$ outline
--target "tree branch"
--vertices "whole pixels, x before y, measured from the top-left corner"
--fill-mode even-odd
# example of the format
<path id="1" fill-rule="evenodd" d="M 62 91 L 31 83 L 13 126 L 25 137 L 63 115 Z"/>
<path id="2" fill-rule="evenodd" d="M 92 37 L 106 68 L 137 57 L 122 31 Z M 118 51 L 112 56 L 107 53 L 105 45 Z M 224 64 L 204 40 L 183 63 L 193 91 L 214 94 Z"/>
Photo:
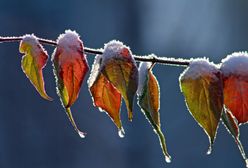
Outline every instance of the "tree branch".
<path id="1" fill-rule="evenodd" d="M 162 64 L 166 65 L 183 66 L 188 66 L 190 62 L 190 60 L 186 59 L 180 59 L 182 58 L 177 59 L 175 58 L 161 57 L 155 56 L 153 53 L 152 55 L 146 56 L 141 56 L 133 55 L 133 56 L 136 61 L 145 62 L 150 62 Z M 0 43 L 5 42 L 19 42 L 24 38 L 22 37 L 1 37 L 0 35 Z M 103 51 L 100 49 L 96 49 L 85 47 L 84 48 L 84 52 L 90 54 L 103 54 Z M 56 46 L 57 44 L 55 41 L 46 39 L 38 38 L 37 38 L 40 43 L 48 45 Z"/>

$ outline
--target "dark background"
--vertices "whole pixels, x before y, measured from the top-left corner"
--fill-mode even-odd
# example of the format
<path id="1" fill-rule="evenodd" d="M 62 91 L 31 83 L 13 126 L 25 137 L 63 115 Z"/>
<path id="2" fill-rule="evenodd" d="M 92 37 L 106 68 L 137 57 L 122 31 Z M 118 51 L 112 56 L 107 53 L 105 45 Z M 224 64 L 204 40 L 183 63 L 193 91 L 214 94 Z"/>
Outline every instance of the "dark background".
<path id="1" fill-rule="evenodd" d="M 71 126 L 67 117 L 61 106 L 55 90 L 55 84 L 50 60 L 44 71 L 46 86 L 49 95 L 55 99 L 52 103 L 41 98 L 26 78 L 20 67 L 21 55 L 18 51 L 18 43 L 5 43 L 0 45 L 0 168 L 79 168 L 86 167 L 99 168 L 147 168 L 154 167 L 159 168 L 163 167 L 174 168 L 208 168 L 212 167 L 239 168 L 246 167 L 232 138 L 221 124 L 220 126 L 212 155 L 207 156 L 208 138 L 188 112 L 178 85 L 178 77 L 184 68 L 157 65 L 154 69 L 155 74 L 160 82 L 161 90 L 161 115 L 162 129 L 166 135 L 168 148 L 173 160 L 172 164 L 166 164 L 156 136 L 135 102 L 134 113 L 134 119 L 132 123 L 128 122 L 125 106 L 122 110 L 122 118 L 126 134 L 124 139 L 119 138 L 115 127 L 109 117 L 92 106 L 92 101 L 88 91 L 86 81 L 82 87 L 80 97 L 72 108 L 73 113 L 80 128 L 88 133 L 86 139 L 80 139 Z M 9 0 L 0 0 L 0 36 L 17 36 L 32 33 L 38 36 L 55 40 L 60 33 L 67 29 L 76 30 L 79 34 L 87 47 L 101 48 L 107 42 L 113 39 L 118 39 L 131 47 L 133 53 L 140 54 L 147 54 L 154 53 L 160 56 L 180 57 L 185 58 L 208 57 L 217 64 L 227 55 L 235 51 L 243 51 L 248 49 L 248 0 L 210 0 L 206 1 L 192 0 L 128 0 L 124 1 L 112 0 L 99 1 L 93 0 L 72 0 L 68 1 L 32 0 L 13 1 Z M 241 139 L 246 150 L 248 153 L 248 128 L 245 124 L 241 129 Z M 94 56 L 88 54 L 88 62 L 92 64 Z M 50 55 L 54 48 L 49 46 L 45 46 Z"/>

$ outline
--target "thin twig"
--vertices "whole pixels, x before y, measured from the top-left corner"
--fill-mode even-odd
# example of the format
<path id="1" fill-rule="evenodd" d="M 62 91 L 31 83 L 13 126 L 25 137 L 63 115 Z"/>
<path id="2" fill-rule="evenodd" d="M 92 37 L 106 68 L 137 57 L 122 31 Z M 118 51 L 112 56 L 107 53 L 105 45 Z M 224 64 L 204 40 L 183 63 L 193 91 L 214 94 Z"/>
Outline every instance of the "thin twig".
<path id="1" fill-rule="evenodd" d="M 186 59 L 180 59 L 164 57 L 160 57 L 152 55 L 150 56 L 141 56 L 133 55 L 133 56 L 136 61 L 145 62 L 150 62 L 162 64 L 168 65 L 183 66 L 188 66 L 190 62 L 190 60 Z M 0 35 L 0 43 L 3 42 L 18 42 L 22 40 L 24 38 L 22 37 L 1 37 Z M 103 54 L 103 51 L 100 49 L 96 49 L 85 47 L 84 48 L 84 52 L 85 52 L 89 54 Z M 39 38 L 37 38 L 40 43 L 49 45 L 56 46 L 57 44 L 57 42 L 56 41 Z"/>

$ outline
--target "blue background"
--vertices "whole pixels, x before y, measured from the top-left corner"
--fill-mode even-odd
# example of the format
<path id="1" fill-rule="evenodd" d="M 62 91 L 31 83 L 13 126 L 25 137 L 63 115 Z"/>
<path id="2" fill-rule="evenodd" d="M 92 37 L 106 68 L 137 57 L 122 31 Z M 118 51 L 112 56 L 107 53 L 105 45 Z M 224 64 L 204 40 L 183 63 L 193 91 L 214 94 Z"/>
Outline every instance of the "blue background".
<path id="1" fill-rule="evenodd" d="M 50 60 L 44 71 L 46 86 L 49 95 L 55 99 L 52 103 L 41 98 L 26 78 L 20 67 L 21 55 L 18 51 L 18 43 L 2 43 L 0 47 L 0 160 L 0 168 L 79 168 L 84 167 L 101 168 L 159 168 L 163 167 L 174 168 L 208 168 L 213 167 L 238 168 L 245 167 L 236 144 L 221 124 L 220 126 L 212 155 L 207 156 L 208 138 L 188 112 L 178 85 L 178 77 L 184 68 L 158 65 L 154 68 L 154 72 L 160 82 L 161 92 L 161 115 L 162 129 L 166 136 L 168 149 L 174 160 L 171 164 L 166 164 L 160 148 L 158 140 L 142 113 L 135 103 L 134 108 L 134 119 L 132 123 L 128 121 L 125 107 L 123 106 L 121 115 L 126 133 L 124 140 L 119 138 L 115 127 L 109 117 L 92 106 L 92 101 L 85 81 L 79 98 L 72 108 L 76 121 L 81 129 L 87 132 L 87 137 L 81 140 L 71 126 L 67 117 L 61 106 L 55 90 L 55 84 Z M 219 63 L 226 55 L 236 51 L 243 51 L 248 49 L 248 0 L 210 0 L 206 1 L 192 0 L 128 0 L 124 1 L 112 0 L 99 1 L 93 0 L 72 0 L 68 1 L 32 0 L 13 1 L 9 0 L 0 0 L 0 36 L 17 36 L 32 33 L 38 36 L 55 40 L 66 29 L 76 30 L 79 34 L 87 47 L 102 48 L 103 44 L 113 39 L 118 39 L 131 47 L 133 53 L 141 55 L 153 53 L 162 56 L 189 58 L 204 57 L 209 57 L 212 62 Z M 241 129 L 241 139 L 246 150 L 248 153 L 248 128 L 245 124 Z M 45 46 L 50 55 L 54 48 L 50 46 Z M 94 56 L 88 55 L 89 65 L 93 62 Z"/>

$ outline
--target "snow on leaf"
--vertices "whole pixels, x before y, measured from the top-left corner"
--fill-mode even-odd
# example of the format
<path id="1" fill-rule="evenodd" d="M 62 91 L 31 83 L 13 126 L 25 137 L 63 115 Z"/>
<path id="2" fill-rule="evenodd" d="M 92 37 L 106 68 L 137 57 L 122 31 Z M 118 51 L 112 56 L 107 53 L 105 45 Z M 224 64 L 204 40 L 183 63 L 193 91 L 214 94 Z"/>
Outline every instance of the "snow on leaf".
<path id="1" fill-rule="evenodd" d="M 134 59 L 131 52 L 127 46 L 123 45 L 123 43 L 116 41 L 113 40 L 105 45 L 102 57 L 102 63 L 99 71 L 104 75 L 107 79 L 121 94 L 124 99 L 128 112 L 128 117 L 130 121 L 131 121 L 133 117 L 133 113 L 132 111 L 133 107 L 133 103 L 134 97 L 136 93 L 138 85 L 138 70 Z"/>
<path id="2" fill-rule="evenodd" d="M 69 107 L 71 107 L 78 97 L 81 86 L 85 76 L 89 69 L 87 61 L 84 52 L 83 48 L 83 44 L 78 34 L 75 31 L 67 30 L 66 29 L 65 34 L 60 35 L 57 41 L 57 46 L 53 54 L 52 60 L 54 68 L 54 74 L 56 78 L 57 92 L 61 100 L 62 104 L 66 111 L 71 122 L 75 129 L 79 134 L 79 135 L 83 135 L 77 127 L 72 117 L 71 111 L 70 111 Z"/>
<path id="3" fill-rule="evenodd" d="M 223 107 L 223 92 L 221 74 L 217 67 L 213 64 L 209 62 L 205 59 L 197 59 L 190 62 L 189 66 L 181 75 L 179 79 L 180 83 L 180 87 L 185 97 L 186 103 L 190 113 L 197 122 L 205 131 L 209 138 L 210 146 L 207 154 L 210 154 L 215 138 Z"/>
<path id="4" fill-rule="evenodd" d="M 138 105 L 141 107 L 142 111 L 152 126 L 158 136 L 163 153 L 165 157 L 166 162 L 171 162 L 171 157 L 168 152 L 167 150 L 165 138 L 161 130 L 160 121 L 160 116 L 159 112 L 160 106 L 160 91 L 158 82 L 151 69 L 152 64 L 150 63 L 143 62 L 140 64 L 139 71 L 139 78 L 138 97 Z"/>
<path id="5" fill-rule="evenodd" d="M 101 58 L 102 60 L 102 55 L 97 55 L 94 62 L 90 77 L 88 81 L 89 89 L 92 96 L 93 100 L 95 106 L 100 108 L 100 110 L 104 110 L 110 117 L 117 127 L 119 131 L 119 133 L 123 133 L 123 134 L 120 134 L 120 137 L 123 137 L 124 132 L 124 130 L 121 123 L 120 116 L 121 98 L 121 94 L 117 90 L 107 79 L 100 71 L 99 73 L 100 63 Z"/>
<path id="6" fill-rule="evenodd" d="M 25 54 L 22 58 L 21 66 L 23 71 L 29 79 L 38 92 L 43 98 L 49 100 L 53 100 L 47 94 L 45 90 L 45 86 L 42 69 L 45 67 L 48 58 L 48 54 L 47 53 L 34 35 L 30 35 L 25 35 L 21 41 L 20 44 L 19 50 L 20 52 Z"/>
<path id="7" fill-rule="evenodd" d="M 224 94 L 224 101 L 225 107 L 229 109 L 238 121 L 239 125 L 240 124 L 248 123 L 248 53 L 244 52 L 238 52 L 227 56 L 226 58 L 222 60 L 221 69 L 221 70 L 223 74 Z"/>

